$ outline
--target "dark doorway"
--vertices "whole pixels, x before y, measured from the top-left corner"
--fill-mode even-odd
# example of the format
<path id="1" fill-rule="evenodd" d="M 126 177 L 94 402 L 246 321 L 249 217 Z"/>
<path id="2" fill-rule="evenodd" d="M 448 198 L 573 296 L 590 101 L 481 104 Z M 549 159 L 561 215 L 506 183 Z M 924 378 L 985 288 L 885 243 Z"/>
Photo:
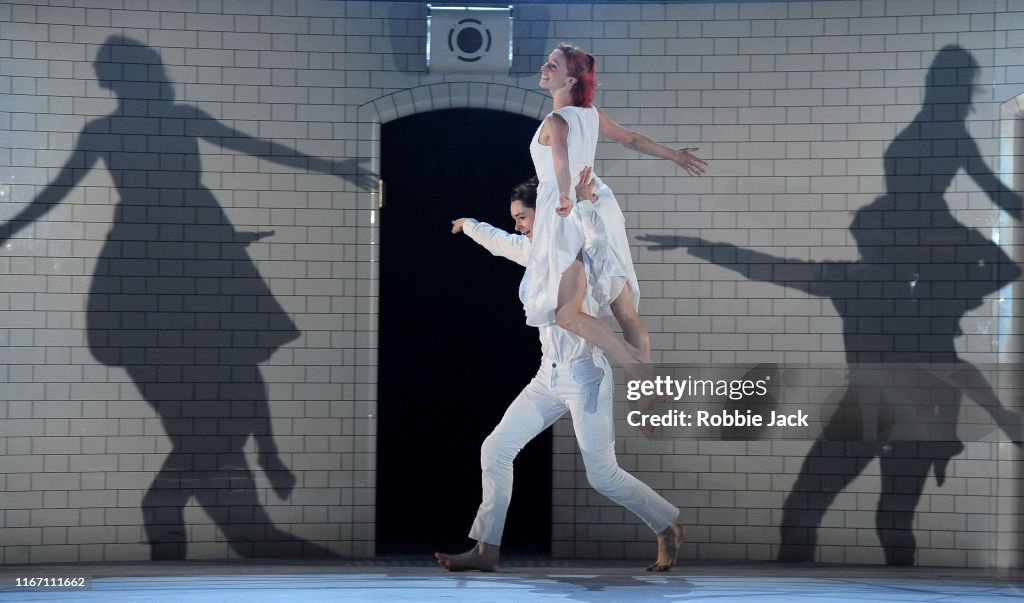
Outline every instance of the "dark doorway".
<path id="1" fill-rule="evenodd" d="M 385 186 L 385 205 L 381 212 L 380 263 L 380 330 L 378 386 L 377 551 L 382 554 L 430 553 L 434 551 L 459 551 L 469 547 L 467 535 L 480 501 L 479 446 L 538 368 L 540 351 L 536 330 L 526 326 L 517 291 L 523 268 L 505 259 L 494 257 L 463 234 L 450 234 L 451 220 L 470 216 L 510 231 L 509 192 L 513 186 L 534 174 L 527 147 L 539 121 L 521 116 L 488 110 L 456 109 L 422 113 L 382 125 L 381 171 Z M 503 552 L 550 553 L 551 495 L 551 436 L 549 430 L 524 449 L 515 462 L 515 494 L 504 532 Z"/>

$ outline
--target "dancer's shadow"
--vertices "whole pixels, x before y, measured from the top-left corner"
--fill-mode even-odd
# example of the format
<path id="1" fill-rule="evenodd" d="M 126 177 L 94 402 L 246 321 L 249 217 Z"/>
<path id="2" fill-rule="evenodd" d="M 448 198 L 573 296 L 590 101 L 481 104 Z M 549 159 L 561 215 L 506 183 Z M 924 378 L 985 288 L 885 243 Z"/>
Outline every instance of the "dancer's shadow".
<path id="1" fill-rule="evenodd" d="M 957 434 L 958 407 L 964 395 L 981 405 L 1014 443 L 1021 443 L 1021 416 L 1004 408 L 980 370 L 957 356 L 955 345 L 960 318 L 983 303 L 983 298 L 1019 277 L 1022 272 L 999 246 L 955 220 L 942 196 L 960 168 L 970 175 L 994 202 L 1019 221 L 1022 207 L 1020 196 L 1007 189 L 985 164 L 964 123 L 970 105 L 972 86 L 978 67 L 972 56 L 961 47 L 949 46 L 939 52 L 929 71 L 924 104 L 914 121 L 898 135 L 885 152 L 886 194 L 857 212 L 850 229 L 859 249 L 860 260 L 815 262 L 783 258 L 694 237 L 649 235 L 640 238 L 662 249 L 687 248 L 691 254 L 759 281 L 771 282 L 831 300 L 842 321 L 849 375 L 836 411 L 805 460 L 795 486 L 785 502 L 779 560 L 814 561 L 817 528 L 836 495 L 857 477 L 874 457 L 880 457 L 882 486 L 876 514 L 876 528 L 889 564 L 914 564 L 916 548 L 912 527 L 913 514 L 930 470 L 942 486 L 948 461 L 963 449 Z M 915 386 L 890 388 L 879 376 L 892 377 L 910 365 Z M 866 365 L 889 367 L 881 372 Z"/>
<path id="2" fill-rule="evenodd" d="M 234 550 L 242 556 L 330 555 L 329 550 L 277 530 L 260 501 L 254 477 L 245 460 L 244 445 L 254 437 L 259 461 L 278 497 L 287 498 L 297 480 L 280 457 L 271 430 L 268 394 L 258 365 L 301 334 L 275 298 L 248 255 L 247 246 L 274 232 L 237 232 L 212 193 L 202 183 L 199 139 L 290 167 L 335 175 L 354 183 L 365 176 L 352 163 L 312 157 L 273 142 L 257 139 L 228 127 L 196 107 L 177 103 L 159 53 L 136 40 L 111 36 L 100 49 L 94 65 L 100 85 L 117 95 L 117 110 L 84 125 L 73 152 L 55 179 L 9 222 L 0 226 L 0 245 L 62 202 L 89 170 L 102 160 L 121 196 L 92 278 L 87 305 L 87 337 L 92 355 L 105 365 L 124 368 L 159 416 L 173 447 L 142 501 L 145 526 L 153 559 L 185 558 L 188 538 L 184 517 L 185 505 L 193 496 L 218 525 Z"/>

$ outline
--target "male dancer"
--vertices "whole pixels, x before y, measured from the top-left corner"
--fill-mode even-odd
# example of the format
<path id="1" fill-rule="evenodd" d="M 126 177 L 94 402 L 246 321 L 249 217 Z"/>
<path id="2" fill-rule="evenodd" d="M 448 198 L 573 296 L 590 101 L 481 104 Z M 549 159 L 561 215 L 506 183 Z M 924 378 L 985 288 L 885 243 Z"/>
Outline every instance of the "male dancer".
<path id="1" fill-rule="evenodd" d="M 580 337 L 555 325 L 538 326 L 542 349 L 542 361 L 538 373 L 509 407 L 499 424 L 485 440 L 481 449 L 483 499 L 469 535 L 477 544 L 467 552 L 454 555 L 435 553 L 438 563 L 450 571 L 494 571 L 498 569 L 502 531 L 511 496 L 514 458 L 524 446 L 566 412 L 570 413 L 590 484 L 594 489 L 638 515 L 658 536 L 658 558 L 647 571 L 667 571 L 675 564 L 680 546 L 686 537 L 686 528 L 676 521 L 680 510 L 618 466 L 614 451 L 613 384 L 610 367 L 603 354 Z M 525 265 L 530 249 L 536 194 L 536 178 L 514 187 L 510 209 L 518 234 L 511 234 L 488 224 L 465 218 L 453 221 L 452 233 L 464 232 L 491 253 Z M 611 202 L 611 190 L 599 183 L 595 200 L 594 183 L 585 169 L 577 190 L 577 198 Z M 584 311 L 593 312 L 596 302 L 587 295 Z"/>

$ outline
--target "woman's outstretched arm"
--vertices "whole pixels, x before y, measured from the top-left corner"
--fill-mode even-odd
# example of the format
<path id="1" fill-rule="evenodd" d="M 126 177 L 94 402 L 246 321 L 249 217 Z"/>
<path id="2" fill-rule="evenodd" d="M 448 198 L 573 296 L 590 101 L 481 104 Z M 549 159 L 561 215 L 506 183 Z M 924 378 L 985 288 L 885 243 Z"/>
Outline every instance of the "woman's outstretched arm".
<path id="1" fill-rule="evenodd" d="M 694 154 L 698 147 L 674 149 L 658 143 L 640 133 L 621 126 L 609 117 L 602 109 L 598 108 L 600 120 L 599 125 L 600 134 L 608 137 L 631 149 L 647 155 L 670 160 L 685 170 L 690 175 L 695 176 L 704 175 L 708 163 Z"/>

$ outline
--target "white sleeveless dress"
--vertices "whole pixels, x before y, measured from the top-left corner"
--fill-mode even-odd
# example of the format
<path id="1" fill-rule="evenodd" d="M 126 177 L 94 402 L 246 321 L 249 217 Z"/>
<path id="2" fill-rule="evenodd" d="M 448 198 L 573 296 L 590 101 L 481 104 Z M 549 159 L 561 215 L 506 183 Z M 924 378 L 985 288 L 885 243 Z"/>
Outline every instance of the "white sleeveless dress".
<path id="1" fill-rule="evenodd" d="M 538 142 L 543 123 L 531 141 L 530 150 L 539 182 L 533 237 L 525 273 L 520 285 L 520 298 L 524 305 L 527 325 L 539 326 L 553 323 L 559 285 L 563 273 L 582 252 L 590 293 L 598 303 L 601 314 L 610 314 L 609 304 L 622 292 L 624 286 L 629 286 L 636 306 L 639 301 L 639 290 L 626 235 L 624 218 L 611 190 L 598 179 L 596 191 L 600 200 L 595 204 L 588 201 L 575 205 L 575 185 L 582 169 L 587 166 L 593 166 L 599 128 L 599 115 L 596 107 L 584 108 L 568 106 L 553 112 L 565 120 L 569 127 L 568 140 L 569 168 L 571 178 L 570 195 L 574 203 L 572 211 L 568 217 L 560 217 L 555 212 L 559 195 L 551 148 Z"/>

